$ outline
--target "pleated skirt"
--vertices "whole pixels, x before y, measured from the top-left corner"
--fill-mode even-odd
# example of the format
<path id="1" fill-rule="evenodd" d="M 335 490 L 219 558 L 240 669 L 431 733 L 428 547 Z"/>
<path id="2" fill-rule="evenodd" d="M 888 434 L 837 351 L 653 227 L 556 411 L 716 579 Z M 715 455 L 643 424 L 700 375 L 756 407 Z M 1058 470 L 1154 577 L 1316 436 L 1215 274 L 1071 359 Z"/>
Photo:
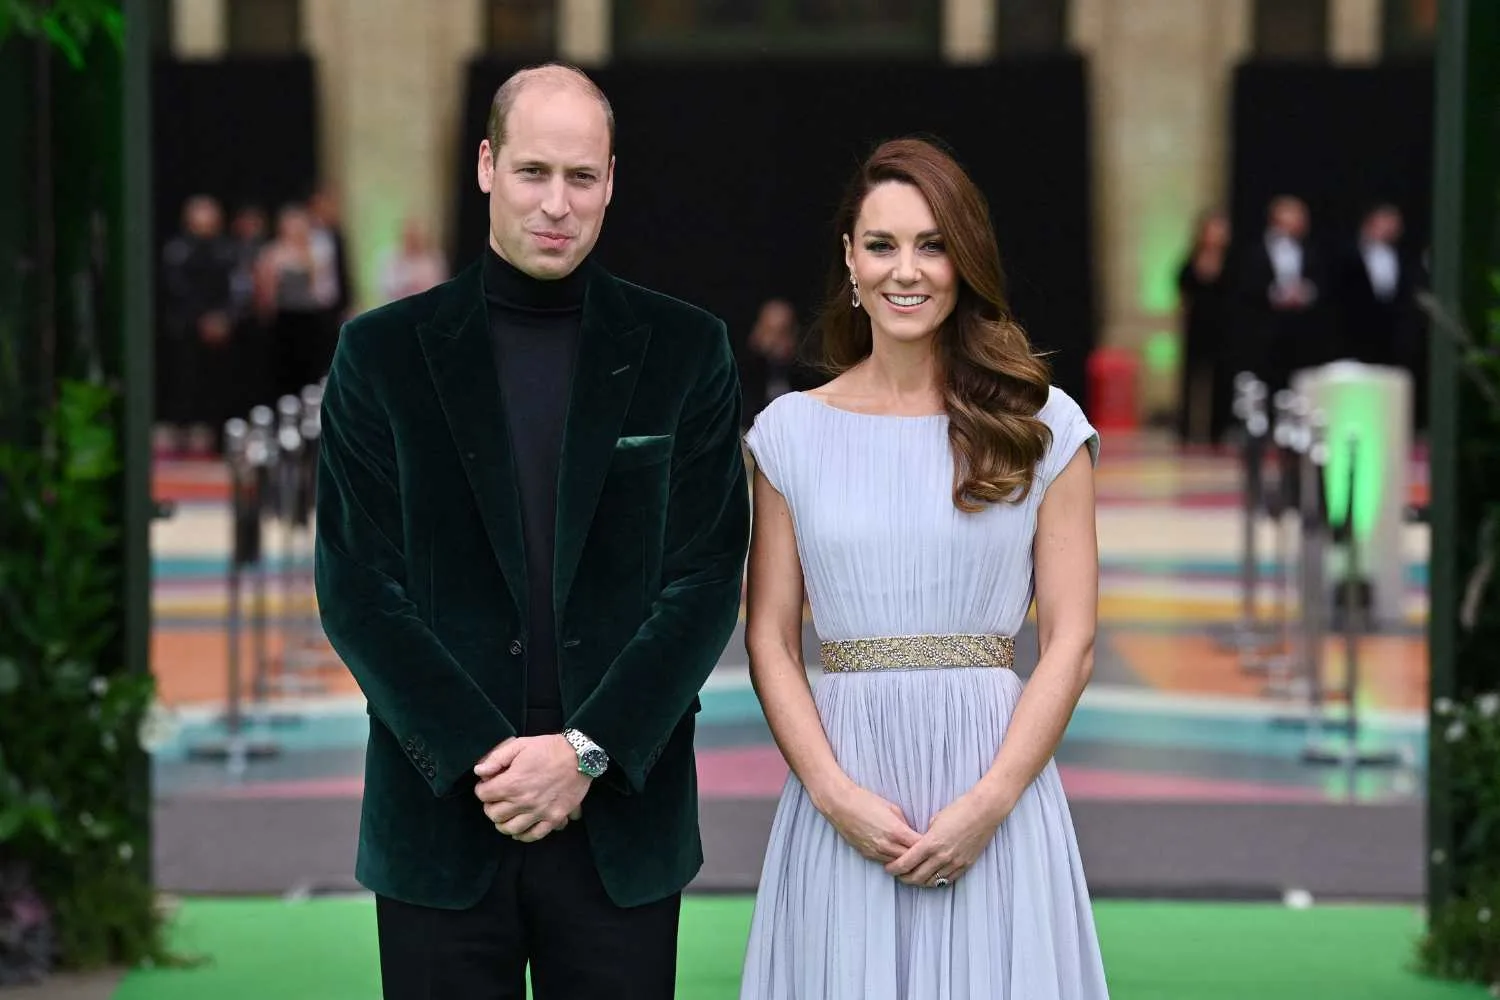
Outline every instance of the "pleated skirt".
<path id="1" fill-rule="evenodd" d="M 742 977 L 740 1000 L 1104 1000 L 1108 993 L 1087 885 L 1069 809 L 1056 765 L 1049 761 L 971 869 L 948 888 L 908 887 L 852 848 L 814 807 L 796 776 L 789 777 L 778 803 L 765 856 Z M 936 813 L 975 785 L 993 763 L 1022 690 L 1018 675 L 1003 667 L 953 667 L 822 674 L 814 698 L 835 754 L 851 780 L 898 805 L 914 829 L 922 833 Z"/>

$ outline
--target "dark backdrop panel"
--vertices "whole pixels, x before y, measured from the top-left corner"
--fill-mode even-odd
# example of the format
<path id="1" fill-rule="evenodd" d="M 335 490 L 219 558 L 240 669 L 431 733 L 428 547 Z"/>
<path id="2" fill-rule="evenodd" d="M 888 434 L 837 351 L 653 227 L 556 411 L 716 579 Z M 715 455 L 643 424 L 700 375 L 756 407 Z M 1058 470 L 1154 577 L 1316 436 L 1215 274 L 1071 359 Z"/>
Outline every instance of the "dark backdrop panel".
<path id="1" fill-rule="evenodd" d="M 1361 216 L 1376 201 L 1391 201 L 1404 212 L 1409 246 L 1419 249 L 1427 247 L 1431 226 L 1434 76 L 1431 62 L 1409 62 L 1357 68 L 1299 64 L 1245 64 L 1236 72 L 1233 105 L 1232 210 L 1236 231 L 1248 237 L 1264 230 L 1267 201 L 1282 193 L 1300 196 L 1310 205 L 1313 239 L 1328 252 L 1337 250 L 1354 240 Z"/>
<path id="2" fill-rule="evenodd" d="M 152 75 L 152 125 L 154 222 L 157 247 L 178 230 L 183 200 L 196 193 L 209 193 L 222 200 L 227 218 L 242 205 L 263 206 L 274 224 L 274 212 L 284 203 L 304 199 L 318 178 L 317 159 L 316 83 L 312 61 L 304 56 L 236 58 L 207 62 L 154 61 Z"/>
<path id="3" fill-rule="evenodd" d="M 1086 357 L 1094 342 L 1095 318 L 1092 261 L 1087 92 L 1084 63 L 1064 56 L 961 68 L 938 64 L 788 63 L 656 63 L 607 67 L 591 73 L 615 105 L 618 132 L 616 189 L 597 254 L 618 275 L 703 305 L 724 317 L 737 344 L 743 342 L 762 302 L 775 296 L 791 299 L 805 323 L 812 317 L 841 248 L 830 223 L 844 185 L 861 159 L 880 140 L 912 132 L 935 134 L 951 147 L 990 200 L 1015 312 L 1040 347 L 1054 351 L 1055 381 L 1082 400 Z M 453 258 L 463 263 L 481 251 L 486 233 L 486 203 L 474 180 L 475 161 L 491 97 L 514 65 L 482 60 L 471 65 L 462 134 Z"/>

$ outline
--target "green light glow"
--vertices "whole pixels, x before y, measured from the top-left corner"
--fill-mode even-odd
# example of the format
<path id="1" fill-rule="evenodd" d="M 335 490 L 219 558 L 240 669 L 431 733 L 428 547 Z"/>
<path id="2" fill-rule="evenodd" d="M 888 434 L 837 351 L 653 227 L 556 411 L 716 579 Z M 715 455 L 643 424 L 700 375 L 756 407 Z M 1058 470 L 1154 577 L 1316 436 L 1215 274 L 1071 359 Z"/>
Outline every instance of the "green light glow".
<path id="1" fill-rule="evenodd" d="M 370 182 L 367 186 L 356 186 L 351 199 L 357 208 L 358 227 L 351 227 L 349 238 L 352 259 L 351 269 L 358 296 L 356 308 L 363 312 L 382 304 L 381 283 L 383 265 L 389 254 L 399 247 L 402 222 L 407 212 L 404 198 L 399 192 Z"/>
<path id="2" fill-rule="evenodd" d="M 1177 274 L 1191 235 L 1193 220 L 1191 212 L 1185 212 L 1178 182 L 1184 179 L 1167 176 L 1159 188 L 1153 188 L 1148 199 L 1152 204 L 1142 225 L 1138 247 L 1138 292 L 1140 308 L 1149 315 L 1165 315 L 1174 311 L 1178 303 Z"/>
<path id="3" fill-rule="evenodd" d="M 1179 340 L 1175 331 L 1161 330 L 1148 335 L 1143 346 L 1143 358 L 1146 367 L 1153 375 L 1170 374 L 1178 369 L 1180 362 Z"/>
<path id="4" fill-rule="evenodd" d="M 1353 516 L 1356 532 L 1361 541 L 1368 541 L 1377 516 L 1382 495 L 1388 484 L 1387 453 L 1392 444 L 1387 440 L 1379 385 L 1344 384 L 1333 382 L 1323 388 L 1323 409 L 1327 419 L 1328 462 L 1326 469 L 1326 496 L 1330 520 L 1336 524 L 1342 524 L 1349 501 L 1351 438 L 1356 441 L 1357 455 Z"/>

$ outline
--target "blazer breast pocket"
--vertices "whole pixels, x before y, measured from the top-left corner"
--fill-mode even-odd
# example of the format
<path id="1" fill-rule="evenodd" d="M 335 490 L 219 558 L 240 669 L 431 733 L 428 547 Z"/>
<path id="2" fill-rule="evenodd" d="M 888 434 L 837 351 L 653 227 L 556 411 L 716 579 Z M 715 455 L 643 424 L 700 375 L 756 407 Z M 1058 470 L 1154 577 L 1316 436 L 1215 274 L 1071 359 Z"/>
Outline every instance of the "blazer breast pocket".
<path id="1" fill-rule="evenodd" d="M 649 466 L 663 462 L 670 458 L 672 451 L 673 435 L 645 435 L 618 438 L 611 461 L 611 470 L 624 470 Z"/>

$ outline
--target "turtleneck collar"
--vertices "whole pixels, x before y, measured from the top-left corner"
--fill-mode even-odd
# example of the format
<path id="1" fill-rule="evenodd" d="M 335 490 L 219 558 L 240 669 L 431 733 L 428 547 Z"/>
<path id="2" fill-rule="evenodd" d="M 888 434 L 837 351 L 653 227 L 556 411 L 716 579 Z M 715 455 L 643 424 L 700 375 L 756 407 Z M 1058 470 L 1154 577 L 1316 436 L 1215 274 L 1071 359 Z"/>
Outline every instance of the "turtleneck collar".
<path id="1" fill-rule="evenodd" d="M 587 261 L 565 277 L 550 281 L 537 279 L 526 274 L 499 256 L 493 247 L 487 244 L 483 266 L 483 285 L 486 300 L 490 305 L 513 311 L 540 313 L 563 313 L 582 310 L 588 281 Z"/>

